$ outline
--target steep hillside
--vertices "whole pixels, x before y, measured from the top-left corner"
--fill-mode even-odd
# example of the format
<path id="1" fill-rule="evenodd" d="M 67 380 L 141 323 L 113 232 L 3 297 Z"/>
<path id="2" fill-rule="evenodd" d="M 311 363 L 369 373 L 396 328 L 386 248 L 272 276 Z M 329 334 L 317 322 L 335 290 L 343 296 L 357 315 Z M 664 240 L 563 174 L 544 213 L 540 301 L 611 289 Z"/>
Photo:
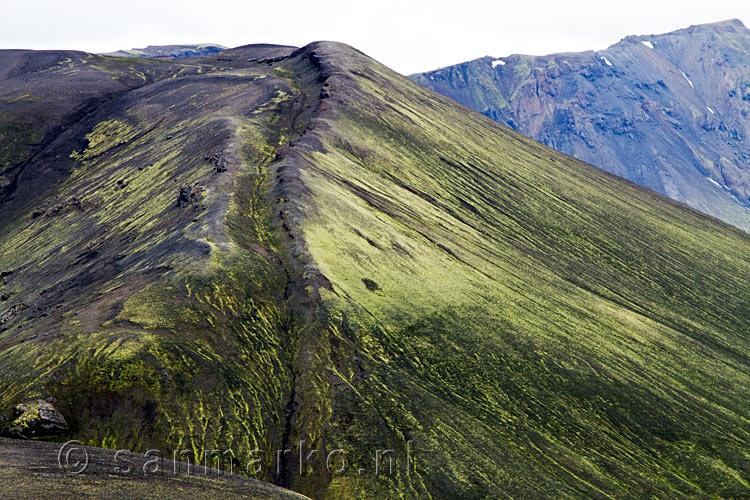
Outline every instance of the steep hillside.
<path id="1" fill-rule="evenodd" d="M 545 144 L 743 228 L 750 229 L 750 84 L 750 32 L 738 19 L 719 23 L 696 26 L 663 35 L 631 36 L 603 51 L 560 54 L 540 57 L 519 55 L 499 58 L 488 57 L 414 76 L 415 80 Z"/>
<path id="2" fill-rule="evenodd" d="M 8 416 L 17 403 L 39 397 L 52 401 L 68 422 L 66 436 L 108 448 L 206 451 L 229 449 L 247 471 L 252 450 L 261 450 L 261 477 L 317 498 L 649 498 L 742 497 L 750 494 L 750 395 L 750 238 L 740 231 L 675 202 L 540 145 L 410 81 L 345 45 L 320 41 L 298 50 L 245 47 L 183 62 L 104 59 L 99 70 L 116 76 L 122 64 L 155 64 L 165 75 L 119 93 L 26 152 L 21 163 L 6 160 L 15 176 L 0 206 L 0 269 L 5 270 L 0 309 L 0 401 Z M 90 64 L 79 60 L 65 70 L 49 69 L 49 81 L 68 81 L 64 72 Z"/>

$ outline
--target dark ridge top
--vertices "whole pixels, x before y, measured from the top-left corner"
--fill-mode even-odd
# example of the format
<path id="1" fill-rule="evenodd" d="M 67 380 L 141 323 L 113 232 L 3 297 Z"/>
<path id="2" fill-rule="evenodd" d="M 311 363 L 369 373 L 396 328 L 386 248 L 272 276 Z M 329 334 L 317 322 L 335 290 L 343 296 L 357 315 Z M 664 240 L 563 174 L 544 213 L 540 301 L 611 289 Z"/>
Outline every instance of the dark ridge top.
<path id="1" fill-rule="evenodd" d="M 223 64 L 230 63 L 234 66 L 241 63 L 262 60 L 267 60 L 283 58 L 288 56 L 298 47 L 270 44 L 248 44 L 223 51 L 219 53 L 207 55 L 193 60 L 214 64 Z"/>
<path id="2" fill-rule="evenodd" d="M 285 50 L 289 49 L 294 50 L 299 48 L 295 46 L 291 46 L 280 44 L 275 44 L 257 43 L 255 44 L 248 44 L 235 47 L 227 50 L 242 50 L 246 49 L 261 50 Z"/>
<path id="3" fill-rule="evenodd" d="M 647 498 L 746 497 L 750 370 L 749 351 L 750 241 L 745 233 L 662 196 L 544 146 L 398 74 L 345 44 L 318 41 L 301 48 L 250 45 L 185 61 L 93 56 L 66 59 L 22 79 L 2 79 L 0 92 L 0 430 L 56 432 L 55 438 L 114 448 L 180 450 L 200 459 L 210 450 L 231 450 L 243 471 L 259 447 L 264 468 L 256 477 L 326 500 L 346 498 Z M 614 54 L 612 68 L 593 54 L 577 61 L 568 77 L 556 60 L 530 74 L 532 60 L 518 55 L 500 69 L 483 60 L 474 68 L 487 84 L 519 67 L 518 91 L 526 99 L 525 116 L 546 110 L 534 100 L 580 87 L 572 106 L 542 126 L 575 129 L 592 82 L 621 78 L 620 65 L 660 61 L 654 56 Z M 0 466 L 0 484 L 37 487 L 68 484 L 25 468 L 19 474 Z M 688 80 L 671 67 L 660 86 L 647 66 L 648 80 L 636 81 L 647 97 L 666 92 L 670 84 L 688 96 Z M 44 399 L 68 425 L 54 430 L 26 402 Z M 616 131 L 625 144 L 632 127 L 614 111 L 592 126 Z M 346 472 L 325 473 L 327 452 L 345 450 Z M 377 450 L 393 450 L 393 473 L 377 473 Z M 301 444 L 314 453 L 306 471 Z M 641 93 L 632 104 L 643 117 Z"/>

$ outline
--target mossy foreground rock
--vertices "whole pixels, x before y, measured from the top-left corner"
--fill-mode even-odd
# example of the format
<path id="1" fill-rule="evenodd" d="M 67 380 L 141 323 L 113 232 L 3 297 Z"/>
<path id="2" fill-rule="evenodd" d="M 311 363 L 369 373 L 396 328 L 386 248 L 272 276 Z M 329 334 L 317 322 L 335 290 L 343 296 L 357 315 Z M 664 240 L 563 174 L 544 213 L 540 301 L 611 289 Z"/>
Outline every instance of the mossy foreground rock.
<path id="1" fill-rule="evenodd" d="M 303 48 L 250 46 L 179 61 L 107 57 L 75 52 L 12 52 L 0 54 L 0 175 L 7 179 L 0 195 L 0 269 L 5 270 L 0 307 L 0 407 L 6 414 L 31 397 L 52 400 L 69 425 L 60 439 L 143 454 L 150 449 L 195 462 L 205 456 L 231 456 L 235 470 L 319 498 L 741 498 L 750 495 L 750 393 L 750 240 L 745 233 L 670 200 L 546 148 L 412 82 L 345 45 L 321 41 Z"/>
<path id="2" fill-rule="evenodd" d="M 67 423 L 61 413 L 50 403 L 44 400 L 40 399 L 20 404 L 15 409 L 16 418 L 11 423 L 7 431 L 9 435 L 22 438 L 31 438 L 48 437 L 60 434 L 67 430 Z"/>

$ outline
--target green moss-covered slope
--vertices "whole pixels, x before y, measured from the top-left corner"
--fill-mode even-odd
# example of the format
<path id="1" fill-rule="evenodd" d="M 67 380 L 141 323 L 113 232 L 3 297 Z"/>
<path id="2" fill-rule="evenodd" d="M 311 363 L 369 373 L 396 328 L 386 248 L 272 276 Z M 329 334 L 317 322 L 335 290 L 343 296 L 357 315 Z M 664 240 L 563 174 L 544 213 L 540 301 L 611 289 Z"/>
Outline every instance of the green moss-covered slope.
<path id="1" fill-rule="evenodd" d="M 174 65 L 179 78 L 160 77 L 114 96 L 58 134 L 24 163 L 14 163 L 18 176 L 1 203 L 0 270 L 7 270 L 0 307 L 0 402 L 7 412 L 24 399 L 50 398 L 70 424 L 68 436 L 105 448 L 192 450 L 232 449 L 241 461 L 253 448 L 265 451 L 259 476 L 317 498 L 741 498 L 750 494 L 749 417 L 750 241 L 744 233 L 670 200 L 539 145 L 400 76 L 346 45 L 322 42 L 269 58 L 266 48 L 245 47 L 185 62 L 193 73 Z M 299 443 L 314 452 L 300 464 Z"/>

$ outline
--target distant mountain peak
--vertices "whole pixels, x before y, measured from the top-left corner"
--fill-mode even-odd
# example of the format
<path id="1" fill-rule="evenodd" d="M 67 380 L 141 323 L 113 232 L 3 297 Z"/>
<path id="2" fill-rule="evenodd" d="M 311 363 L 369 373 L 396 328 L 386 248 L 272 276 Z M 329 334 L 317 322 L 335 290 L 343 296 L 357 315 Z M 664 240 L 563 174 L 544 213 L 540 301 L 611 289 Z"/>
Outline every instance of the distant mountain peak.
<path id="1" fill-rule="evenodd" d="M 697 25 L 663 34 L 631 35 L 603 51 L 541 56 L 521 56 L 499 57 L 505 64 L 490 65 L 486 60 L 472 61 L 411 77 L 417 81 L 545 144 L 750 231 L 750 114 L 750 32 L 738 18 L 718 22 Z"/>
<path id="2" fill-rule="evenodd" d="M 731 19 L 730 19 L 723 21 L 721 21 L 714 23 L 707 24 L 706 26 L 714 25 L 715 26 L 731 26 L 743 28 L 747 29 L 743 22 L 739 19 L 735 18 Z"/>
<path id="3" fill-rule="evenodd" d="M 727 31 L 734 32 L 738 30 L 748 30 L 741 20 L 737 19 L 730 19 L 722 21 L 692 25 L 688 27 L 675 30 L 667 33 L 646 35 L 641 35 L 641 37 L 652 37 L 663 36 L 661 37 L 680 35 L 693 35 L 697 32 L 723 32 Z"/>
<path id="4" fill-rule="evenodd" d="M 104 54 L 105 55 L 123 57 L 140 57 L 145 58 L 168 57 L 179 58 L 201 56 L 223 51 L 228 48 L 220 44 L 205 43 L 200 44 L 168 45 L 149 45 L 144 48 L 136 48 L 125 50 L 121 50 Z"/>

